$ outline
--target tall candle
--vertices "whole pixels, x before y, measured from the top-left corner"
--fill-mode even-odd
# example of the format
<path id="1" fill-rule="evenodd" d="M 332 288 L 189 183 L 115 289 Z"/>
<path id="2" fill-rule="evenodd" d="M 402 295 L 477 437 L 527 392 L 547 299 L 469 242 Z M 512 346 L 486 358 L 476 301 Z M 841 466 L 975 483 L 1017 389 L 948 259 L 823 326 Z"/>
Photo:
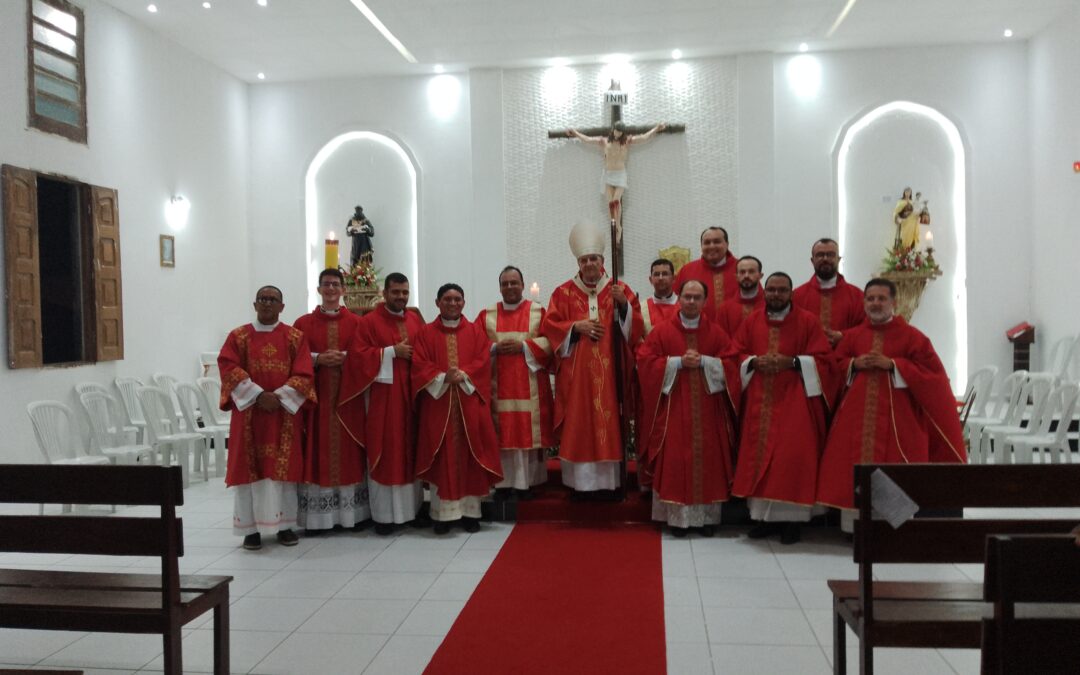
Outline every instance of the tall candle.
<path id="1" fill-rule="evenodd" d="M 933 244 L 933 235 L 931 231 L 927 230 L 926 234 L 925 235 L 925 239 L 928 246 L 932 246 Z"/>
<path id="2" fill-rule="evenodd" d="M 535 300 L 539 300 L 540 296 L 540 290 L 539 286 L 537 282 L 533 282 L 531 285 L 529 290 L 531 298 Z"/>
<path id="3" fill-rule="evenodd" d="M 325 241 L 325 268 L 330 269 L 337 269 L 339 265 L 339 240 L 334 238 L 334 233 L 332 230 Z"/>

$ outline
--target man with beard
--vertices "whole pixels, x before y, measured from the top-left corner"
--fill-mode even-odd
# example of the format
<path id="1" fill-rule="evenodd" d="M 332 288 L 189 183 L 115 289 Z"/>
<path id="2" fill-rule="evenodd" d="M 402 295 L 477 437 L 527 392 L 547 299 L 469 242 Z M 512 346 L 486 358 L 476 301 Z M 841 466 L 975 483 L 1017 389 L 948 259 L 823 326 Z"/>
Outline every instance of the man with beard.
<path id="1" fill-rule="evenodd" d="M 423 492 L 415 476 L 415 438 L 416 426 L 411 388 L 411 362 L 416 337 L 423 325 L 423 320 L 414 312 L 407 310 L 409 295 L 409 280 L 397 272 L 386 275 L 383 294 L 384 301 L 361 319 L 353 350 L 345 362 L 340 393 L 339 415 L 343 425 L 366 450 L 370 508 L 377 535 L 389 535 L 397 525 L 414 520 L 423 501 Z"/>
<path id="2" fill-rule="evenodd" d="M 961 463 L 966 461 L 964 441 L 948 376 L 929 339 L 899 316 L 894 316 L 896 288 L 892 281 L 877 278 L 870 281 L 865 288 L 865 309 L 867 318 L 861 325 L 846 332 L 835 351 L 838 369 L 846 379 L 846 386 L 831 427 L 821 464 L 818 486 L 818 502 L 847 510 L 854 509 L 853 484 L 853 465 L 861 463 L 915 463 L 938 462 Z M 851 513 L 845 510 L 845 522 Z"/>
<path id="3" fill-rule="evenodd" d="M 729 335 L 734 336 L 743 321 L 754 311 L 764 307 L 764 293 L 761 286 L 762 268 L 761 261 L 756 257 L 748 255 L 739 258 L 736 267 L 736 276 L 739 288 L 739 295 L 723 303 L 720 308 L 717 315 L 717 322 Z"/>
<path id="4" fill-rule="evenodd" d="M 703 231 L 700 238 L 702 257 L 688 263 L 681 268 L 675 280 L 675 288 L 680 290 L 685 282 L 692 279 L 702 282 L 709 290 L 709 298 L 704 309 L 706 315 L 713 319 L 723 302 L 735 297 L 739 291 L 736 275 L 736 259 L 729 249 L 728 233 L 723 227 L 713 226 Z"/>
<path id="5" fill-rule="evenodd" d="M 646 304 L 642 309 L 644 336 L 648 335 L 655 327 L 669 320 L 678 313 L 678 295 L 673 291 L 674 271 L 674 265 L 671 261 L 664 258 L 659 258 L 651 263 L 649 280 L 653 290 L 653 295 L 647 299 Z"/>
<path id="6" fill-rule="evenodd" d="M 504 480 L 495 486 L 504 495 L 516 490 L 519 498 L 528 498 L 530 487 L 547 481 L 546 449 L 556 444 L 552 429 L 553 401 L 550 380 L 552 350 L 549 341 L 538 333 L 546 313 L 541 304 L 523 299 L 524 279 L 518 267 L 508 266 L 499 274 L 499 286 L 503 301 L 478 313 L 475 323 L 486 331 L 487 336 L 492 342 L 492 398 Z"/>
<path id="7" fill-rule="evenodd" d="M 764 287 L 766 307 L 751 314 L 739 328 L 736 338 L 740 351 L 743 392 L 741 409 L 741 435 L 733 494 L 747 498 L 751 518 L 762 522 L 748 533 L 751 538 L 761 538 L 780 533 L 782 544 L 792 544 L 800 540 L 800 523 L 810 519 L 815 496 L 818 459 L 825 440 L 825 403 L 822 392 L 828 392 L 830 348 L 817 317 L 791 304 L 792 282 L 787 273 L 775 272 L 769 276 Z"/>
<path id="8" fill-rule="evenodd" d="M 482 498 L 489 494 L 491 486 L 502 480 L 498 443 L 491 414 L 491 343 L 482 327 L 463 318 L 464 292 L 458 284 L 448 283 L 440 287 L 437 294 L 438 317 L 421 329 L 416 341 L 411 374 L 413 394 L 416 400 L 419 425 L 417 441 L 416 474 L 431 485 L 431 514 L 436 534 L 447 534 L 451 522 L 462 521 L 466 532 L 478 532 Z"/>
<path id="9" fill-rule="evenodd" d="M 676 318 L 656 328 L 637 351 L 644 407 L 642 440 L 647 444 L 654 469 L 652 519 L 667 523 L 675 537 L 684 537 L 689 527 L 701 528 L 703 536 L 712 536 L 714 527 L 720 523 L 721 503 L 728 500 L 732 474 L 732 453 L 735 436 L 735 418 L 731 398 L 738 398 L 738 371 L 735 346 L 727 334 L 701 313 L 708 291 L 701 282 L 690 280 L 683 285 L 679 296 L 680 311 Z"/>
<path id="10" fill-rule="evenodd" d="M 795 290 L 791 300 L 794 304 L 818 317 L 831 346 L 835 347 L 845 331 L 861 324 L 865 317 L 862 294 L 858 287 L 848 284 L 838 270 L 840 259 L 838 243 L 830 238 L 821 238 L 813 244 L 811 261 L 816 272 L 813 277 Z"/>

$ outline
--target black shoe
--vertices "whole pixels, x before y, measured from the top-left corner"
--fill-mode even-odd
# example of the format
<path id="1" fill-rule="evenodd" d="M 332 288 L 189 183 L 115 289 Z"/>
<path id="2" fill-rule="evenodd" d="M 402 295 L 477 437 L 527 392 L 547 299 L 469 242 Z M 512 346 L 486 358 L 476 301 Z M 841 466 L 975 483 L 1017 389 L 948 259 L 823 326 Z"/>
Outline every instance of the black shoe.
<path id="1" fill-rule="evenodd" d="M 327 533 L 327 530 L 321 530 L 317 529 L 305 528 L 305 537 L 317 537 Z"/>
<path id="2" fill-rule="evenodd" d="M 685 538 L 688 532 L 688 528 L 684 528 L 671 526 L 670 529 L 672 535 L 677 538 Z"/>
<path id="3" fill-rule="evenodd" d="M 781 544 L 786 545 L 791 545 L 797 543 L 801 540 L 801 527 L 799 523 L 785 523 L 780 538 Z"/>
<path id="4" fill-rule="evenodd" d="M 480 522 L 478 518 L 465 517 L 467 518 L 462 518 L 463 526 L 464 531 L 468 533 L 477 533 L 480 529 Z"/>
<path id="5" fill-rule="evenodd" d="M 436 521 L 433 526 L 434 534 L 439 535 L 446 535 L 449 531 L 449 523 L 442 521 Z"/>
<path id="6" fill-rule="evenodd" d="M 413 520 L 408 521 L 408 525 L 413 528 L 425 528 L 431 525 L 432 521 L 427 512 L 420 511 Z"/>
<path id="7" fill-rule="evenodd" d="M 754 539 L 759 539 L 766 538 L 773 535 L 781 533 L 785 524 L 783 523 L 767 522 L 769 523 L 762 523 L 752 528 L 748 533 L 748 537 Z"/>
<path id="8" fill-rule="evenodd" d="M 515 492 L 513 488 L 495 488 L 493 496 L 495 501 L 506 501 L 510 500 L 513 496 Z"/>
<path id="9" fill-rule="evenodd" d="M 257 550 L 261 549 L 261 537 L 260 533 L 254 533 L 244 537 L 243 544 L 243 548 L 247 550 Z"/>
<path id="10" fill-rule="evenodd" d="M 529 501 L 534 499 L 534 493 L 529 489 L 515 489 L 515 494 L 518 501 Z"/>
<path id="11" fill-rule="evenodd" d="M 351 527 L 352 531 L 362 531 L 370 527 L 373 523 L 372 519 L 367 519 L 356 523 Z"/>
<path id="12" fill-rule="evenodd" d="M 374 527 L 375 533 L 380 536 L 387 536 L 393 533 L 395 528 L 393 524 L 389 523 L 376 523 Z"/>
<path id="13" fill-rule="evenodd" d="M 715 533 L 715 526 L 710 524 L 711 525 L 705 525 L 700 528 L 700 532 L 703 537 L 713 537 Z"/>
<path id="14" fill-rule="evenodd" d="M 278 543 L 284 546 L 294 546 L 298 544 L 298 536 L 295 531 L 291 530 L 282 530 L 277 533 L 277 537 Z"/>

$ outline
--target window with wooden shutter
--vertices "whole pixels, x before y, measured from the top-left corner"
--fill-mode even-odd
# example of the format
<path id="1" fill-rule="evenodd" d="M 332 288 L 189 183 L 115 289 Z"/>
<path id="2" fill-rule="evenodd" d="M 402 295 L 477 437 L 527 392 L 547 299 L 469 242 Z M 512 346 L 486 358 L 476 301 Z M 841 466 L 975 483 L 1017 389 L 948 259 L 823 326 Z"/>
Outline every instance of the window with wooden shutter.
<path id="1" fill-rule="evenodd" d="M 8 359 L 11 369 L 42 366 L 41 315 L 36 196 L 36 173 L 5 165 L 2 169 L 5 255 L 7 314 Z"/>
<path id="2" fill-rule="evenodd" d="M 82 10 L 65 0 L 27 0 L 28 10 L 27 44 L 28 56 L 28 122 L 31 127 L 58 134 L 80 143 L 87 143 L 86 88 L 84 58 L 84 24 Z"/>
<path id="3" fill-rule="evenodd" d="M 93 236 L 93 275 L 95 295 L 94 299 L 96 319 L 96 359 L 100 361 L 119 360 L 123 358 L 123 326 L 120 247 L 117 191 L 113 189 L 90 186 Z"/>

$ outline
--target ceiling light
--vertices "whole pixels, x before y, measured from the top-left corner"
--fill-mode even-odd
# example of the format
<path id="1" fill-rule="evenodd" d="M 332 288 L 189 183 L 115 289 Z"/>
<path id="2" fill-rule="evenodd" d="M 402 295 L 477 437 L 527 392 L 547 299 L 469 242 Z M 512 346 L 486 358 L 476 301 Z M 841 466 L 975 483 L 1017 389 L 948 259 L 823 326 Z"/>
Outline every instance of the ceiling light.
<path id="1" fill-rule="evenodd" d="M 210 9 L 211 7 L 211 3 L 209 2 L 204 2 L 203 1 L 202 6 L 204 9 Z"/>
<path id="2" fill-rule="evenodd" d="M 147 11 L 151 13 L 157 13 L 158 9 L 156 5 L 154 4 L 149 4 L 147 7 Z"/>
<path id="3" fill-rule="evenodd" d="M 434 72 L 438 74 L 441 74 L 445 72 L 445 67 L 441 64 L 436 64 L 434 67 Z"/>
<path id="4" fill-rule="evenodd" d="M 848 0 L 844 7 L 839 14 L 827 33 L 825 37 L 830 39 L 844 21 L 858 0 Z"/>
<path id="5" fill-rule="evenodd" d="M 808 51 L 809 47 L 807 43 L 805 42 L 801 42 L 798 47 L 798 51 L 804 53 Z"/>
<path id="6" fill-rule="evenodd" d="M 550 65 L 554 67 L 568 67 L 571 63 L 570 59 L 562 57 L 552 58 Z"/>
<path id="7" fill-rule="evenodd" d="M 1005 29 L 1003 33 L 1003 34 L 1005 38 L 1009 38 L 1013 37 L 1013 33 L 1014 34 L 1012 29 Z"/>
<path id="8" fill-rule="evenodd" d="M 387 27 L 383 24 L 369 7 L 361 0 L 350 0 L 353 4 L 383 36 L 409 63 L 417 63 L 417 60 L 398 38 L 391 33 Z"/>
<path id="9" fill-rule="evenodd" d="M 261 7 L 267 7 L 268 1 L 269 0 L 256 0 L 257 5 Z"/>
<path id="10" fill-rule="evenodd" d="M 679 49 L 674 49 L 671 53 L 671 58 L 675 60 L 678 60 L 682 58 L 683 54 L 681 50 Z"/>
<path id="11" fill-rule="evenodd" d="M 260 80 L 265 80 L 266 77 L 264 73 L 263 72 L 259 72 L 258 74 L 257 72 L 257 78 Z"/>
<path id="12" fill-rule="evenodd" d="M 624 54 L 617 53 L 608 55 L 602 58 L 602 62 L 609 64 L 628 64 L 631 60 L 631 56 Z"/>

